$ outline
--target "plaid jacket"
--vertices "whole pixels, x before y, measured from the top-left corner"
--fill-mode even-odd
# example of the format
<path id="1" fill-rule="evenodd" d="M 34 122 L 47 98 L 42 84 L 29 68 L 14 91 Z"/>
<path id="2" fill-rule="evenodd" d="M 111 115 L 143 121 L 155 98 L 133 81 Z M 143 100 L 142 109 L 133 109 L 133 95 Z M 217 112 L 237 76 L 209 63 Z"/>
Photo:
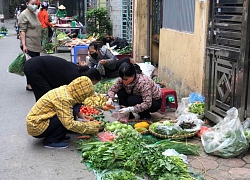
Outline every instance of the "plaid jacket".
<path id="1" fill-rule="evenodd" d="M 94 88 L 92 83 L 90 79 L 86 77 L 82 76 L 72 81 L 69 85 L 65 85 L 50 91 L 40 98 L 32 108 L 28 114 L 26 120 L 28 134 L 33 136 L 37 136 L 41 134 L 48 128 L 51 118 L 57 115 L 59 119 L 65 128 L 74 132 L 82 134 L 96 134 L 99 130 L 99 124 L 91 122 L 87 122 L 85 123 L 74 120 L 73 111 L 73 106 L 84 101 L 88 97 L 94 95 Z"/>

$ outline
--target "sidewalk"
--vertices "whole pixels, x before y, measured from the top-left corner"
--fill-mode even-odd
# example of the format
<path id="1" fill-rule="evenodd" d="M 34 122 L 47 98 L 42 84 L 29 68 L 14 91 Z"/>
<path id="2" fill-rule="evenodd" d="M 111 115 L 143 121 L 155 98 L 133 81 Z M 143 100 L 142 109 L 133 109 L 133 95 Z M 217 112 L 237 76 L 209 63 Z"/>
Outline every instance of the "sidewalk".
<path id="1" fill-rule="evenodd" d="M 249 151 L 244 155 L 240 155 L 239 157 L 226 159 L 220 158 L 206 154 L 203 148 L 200 138 L 196 137 L 194 137 L 189 139 L 188 138 L 188 142 L 200 145 L 200 156 L 193 156 L 189 155 L 188 157 L 189 167 L 197 172 L 199 172 L 203 175 L 206 180 L 250 180 L 250 158 Z M 164 119 L 169 120 L 174 119 L 174 116 L 175 117 L 173 112 L 167 112 L 165 115 L 160 115 L 158 112 L 155 116 L 159 117 L 163 117 L 164 116 Z"/>

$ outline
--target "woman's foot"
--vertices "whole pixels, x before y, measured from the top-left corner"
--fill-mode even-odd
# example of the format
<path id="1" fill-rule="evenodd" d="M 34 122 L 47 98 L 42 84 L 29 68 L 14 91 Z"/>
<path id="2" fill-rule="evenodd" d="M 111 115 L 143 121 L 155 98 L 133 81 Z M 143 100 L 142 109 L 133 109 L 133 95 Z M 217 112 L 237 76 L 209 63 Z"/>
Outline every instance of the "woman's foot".
<path id="1" fill-rule="evenodd" d="M 140 119 L 145 120 L 150 120 L 152 117 L 150 113 L 146 114 L 140 115 Z"/>
<path id="2" fill-rule="evenodd" d="M 49 148 L 63 149 L 68 147 L 68 144 L 64 142 L 60 142 L 56 143 L 44 143 L 44 147 Z"/>
<path id="3" fill-rule="evenodd" d="M 28 91 L 32 91 L 32 87 L 28 84 L 27 83 L 26 90 Z"/>

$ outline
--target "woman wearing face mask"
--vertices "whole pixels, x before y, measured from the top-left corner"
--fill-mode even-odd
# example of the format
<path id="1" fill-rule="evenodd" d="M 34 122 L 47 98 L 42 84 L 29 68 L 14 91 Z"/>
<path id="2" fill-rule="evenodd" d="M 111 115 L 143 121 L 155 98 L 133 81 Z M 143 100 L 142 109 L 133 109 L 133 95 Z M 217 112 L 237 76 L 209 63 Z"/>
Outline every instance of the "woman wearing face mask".
<path id="1" fill-rule="evenodd" d="M 155 112 L 159 110 L 161 106 L 162 99 L 161 95 L 161 91 L 157 84 L 153 80 L 147 76 L 143 74 L 137 74 L 134 64 L 124 62 L 120 67 L 118 71 L 120 76 L 115 83 L 110 89 L 108 93 L 108 100 L 107 104 L 112 104 L 115 94 L 119 95 L 118 96 L 120 106 L 121 105 L 126 107 L 121 109 L 120 108 L 119 112 L 125 115 L 130 113 L 129 119 L 134 119 L 134 115 L 131 113 L 138 113 L 141 119 L 151 119 L 151 115 L 150 112 Z"/>
<path id="2" fill-rule="evenodd" d="M 26 4 L 27 8 L 20 14 L 19 18 L 18 23 L 20 34 L 20 39 L 21 43 L 20 44 L 22 51 L 32 57 L 39 56 L 40 56 L 41 48 L 41 33 L 42 27 L 40 22 L 35 14 L 36 11 L 38 7 L 38 1 L 36 0 L 26 0 Z M 27 81 L 27 85 L 26 90 L 32 90 L 28 82 Z"/>
<path id="3" fill-rule="evenodd" d="M 120 76 L 118 74 L 118 70 L 121 65 L 121 64 L 125 62 L 130 63 L 130 58 L 124 58 L 120 60 L 117 59 L 111 52 L 111 51 L 104 47 L 100 48 L 99 48 L 97 43 L 95 42 L 91 42 L 88 48 L 90 57 L 89 61 L 88 66 L 93 67 L 98 69 L 98 66 L 103 66 L 105 71 L 104 73 L 100 72 L 104 77 L 112 78 Z"/>

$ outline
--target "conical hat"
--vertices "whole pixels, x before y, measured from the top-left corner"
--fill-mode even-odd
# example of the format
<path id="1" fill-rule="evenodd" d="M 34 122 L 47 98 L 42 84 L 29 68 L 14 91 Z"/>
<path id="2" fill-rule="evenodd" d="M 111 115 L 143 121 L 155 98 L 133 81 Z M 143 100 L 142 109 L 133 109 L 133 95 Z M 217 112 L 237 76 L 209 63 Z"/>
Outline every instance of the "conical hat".
<path id="1" fill-rule="evenodd" d="M 62 10 L 66 9 L 66 7 L 62 5 L 61 5 L 57 8 Z"/>

